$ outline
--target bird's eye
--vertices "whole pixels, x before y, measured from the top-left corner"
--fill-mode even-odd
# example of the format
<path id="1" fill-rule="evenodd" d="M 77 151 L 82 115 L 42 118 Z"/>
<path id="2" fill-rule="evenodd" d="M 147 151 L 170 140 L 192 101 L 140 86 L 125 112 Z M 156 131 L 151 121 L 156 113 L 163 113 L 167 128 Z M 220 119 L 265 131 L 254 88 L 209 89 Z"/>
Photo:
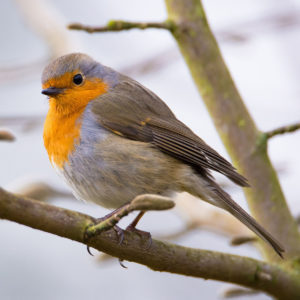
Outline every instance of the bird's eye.
<path id="1" fill-rule="evenodd" d="M 74 75 L 73 79 L 73 83 L 77 85 L 79 85 L 83 82 L 83 78 L 81 74 L 77 74 L 75 75 Z"/>

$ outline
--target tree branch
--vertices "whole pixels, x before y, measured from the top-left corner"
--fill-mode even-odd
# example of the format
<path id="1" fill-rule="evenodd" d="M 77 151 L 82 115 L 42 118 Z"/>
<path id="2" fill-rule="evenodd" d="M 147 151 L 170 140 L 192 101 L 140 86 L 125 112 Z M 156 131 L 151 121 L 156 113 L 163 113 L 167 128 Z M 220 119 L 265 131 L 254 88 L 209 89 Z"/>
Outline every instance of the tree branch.
<path id="1" fill-rule="evenodd" d="M 248 243 L 258 242 L 256 241 L 260 240 L 256 237 L 258 236 L 251 235 L 247 236 L 238 236 L 231 239 L 230 244 L 233 246 L 238 246 Z"/>
<path id="2" fill-rule="evenodd" d="M 269 139 L 277 135 L 285 134 L 286 133 L 290 133 L 296 131 L 300 129 L 300 122 L 291 125 L 283 126 L 273 130 L 265 132 L 266 139 Z"/>
<path id="3" fill-rule="evenodd" d="M 285 246 L 285 257 L 290 258 L 299 256 L 300 250 L 300 237 L 296 223 L 291 214 L 285 200 L 275 171 L 268 156 L 266 147 L 257 148 L 257 144 L 261 137 L 261 133 L 257 128 L 241 98 L 221 54 L 217 43 L 210 29 L 201 1 L 197 0 L 165 0 L 167 7 L 169 20 L 173 21 L 176 25 L 172 32 L 186 61 L 195 82 L 226 148 L 238 170 L 249 180 L 251 187 L 244 190 L 252 215 Z M 266 244 L 259 243 L 264 255 L 269 260 L 275 261 L 279 258 L 269 251 Z"/>
<path id="4" fill-rule="evenodd" d="M 53 206 L 42 202 L 21 197 L 10 193 L 0 188 L 0 218 L 12 221 L 82 243 L 116 257 L 144 265 L 154 270 L 228 282 L 239 284 L 247 287 L 261 290 L 280 299 L 295 299 L 300 297 L 300 279 L 298 275 L 283 269 L 278 266 L 249 258 L 212 251 L 194 249 L 154 240 L 149 249 L 145 249 L 146 240 L 142 240 L 137 234 L 130 232 L 125 232 L 123 244 L 119 245 L 117 233 L 111 229 L 85 241 L 85 233 L 87 228 L 95 224 L 96 220 L 89 216 L 73 211 Z"/>
<path id="5" fill-rule="evenodd" d="M 4 130 L 0 130 L 0 141 L 6 141 L 11 142 L 15 140 L 15 136 L 11 133 L 8 131 Z"/>
<path id="6" fill-rule="evenodd" d="M 108 22 L 106 26 L 95 27 L 81 24 L 79 23 L 73 23 L 68 25 L 68 29 L 75 30 L 79 30 L 84 31 L 89 33 L 102 32 L 111 32 L 127 30 L 134 29 L 150 29 L 148 28 L 164 29 L 172 31 L 174 29 L 174 25 L 173 23 L 169 21 L 161 22 L 130 22 L 119 20 L 112 20 Z"/>
<path id="7" fill-rule="evenodd" d="M 222 297 L 226 299 L 228 299 L 240 297 L 244 297 L 256 295 L 260 293 L 259 291 L 250 289 L 246 289 L 240 288 L 232 287 L 227 289 L 222 293 Z"/>

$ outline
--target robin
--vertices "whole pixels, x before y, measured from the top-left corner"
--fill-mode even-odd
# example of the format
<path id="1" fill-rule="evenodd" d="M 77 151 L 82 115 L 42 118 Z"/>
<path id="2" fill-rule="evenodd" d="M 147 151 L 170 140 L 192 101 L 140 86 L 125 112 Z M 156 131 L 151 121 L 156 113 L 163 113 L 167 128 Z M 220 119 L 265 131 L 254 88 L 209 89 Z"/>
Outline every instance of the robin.
<path id="1" fill-rule="evenodd" d="M 246 178 L 239 174 L 233 166 L 179 120 L 159 97 L 145 87 L 134 80 L 94 60 L 86 54 L 74 53 L 60 57 L 49 64 L 44 70 L 42 76 L 42 94 L 49 96 L 49 108 L 44 127 L 44 143 L 53 166 L 63 177 L 70 186 L 76 198 L 93 202 L 107 208 L 116 209 L 129 202 L 140 194 L 154 194 L 170 196 L 172 193 L 185 191 L 229 212 L 269 244 L 281 257 L 284 250 L 280 243 L 235 202 L 216 182 L 211 174 L 211 170 L 219 172 L 241 187 L 249 187 Z M 142 211 L 137 219 L 143 215 Z"/>

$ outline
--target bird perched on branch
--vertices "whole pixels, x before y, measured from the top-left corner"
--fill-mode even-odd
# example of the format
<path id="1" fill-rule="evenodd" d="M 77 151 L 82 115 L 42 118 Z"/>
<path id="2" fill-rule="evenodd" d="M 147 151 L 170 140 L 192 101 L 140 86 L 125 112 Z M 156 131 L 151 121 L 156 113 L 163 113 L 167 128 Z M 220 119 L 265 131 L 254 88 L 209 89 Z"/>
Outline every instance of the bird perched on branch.
<path id="1" fill-rule="evenodd" d="M 104 207 L 116 209 L 129 202 L 138 195 L 145 194 L 169 195 L 172 193 L 185 191 L 229 212 L 255 233 L 270 244 L 281 257 L 284 249 L 275 239 L 231 198 L 215 181 L 210 171 L 216 171 L 226 176 L 235 183 L 243 187 L 249 186 L 246 179 L 236 171 L 234 167 L 180 121 L 175 116 L 166 104 L 155 94 L 134 80 L 103 65 L 84 54 L 75 53 L 60 57 L 49 64 L 44 70 L 42 77 L 42 93 L 49 96 L 49 108 L 44 127 L 44 143 L 53 166 L 63 176 L 77 198 L 94 202 Z M 142 217 L 142 211 L 137 218 Z"/>

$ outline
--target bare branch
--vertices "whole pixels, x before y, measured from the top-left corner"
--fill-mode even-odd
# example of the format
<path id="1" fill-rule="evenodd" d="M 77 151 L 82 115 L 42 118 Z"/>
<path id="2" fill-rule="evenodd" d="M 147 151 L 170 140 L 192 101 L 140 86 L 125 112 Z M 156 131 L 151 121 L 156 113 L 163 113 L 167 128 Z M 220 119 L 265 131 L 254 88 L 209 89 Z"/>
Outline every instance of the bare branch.
<path id="1" fill-rule="evenodd" d="M 11 142 L 15 140 L 15 136 L 11 133 L 8 131 L 4 130 L 0 130 L 0 141 L 6 141 Z"/>
<path id="2" fill-rule="evenodd" d="M 196 229 L 199 229 L 200 227 L 198 223 L 194 222 L 192 222 L 185 224 L 185 227 L 175 232 L 169 234 L 161 235 L 160 235 L 157 237 L 163 240 L 173 241 L 183 237 L 184 236 L 185 236 L 189 233 Z"/>
<path id="3" fill-rule="evenodd" d="M 12 190 L 17 194 L 22 195 L 22 196 L 34 199 L 38 199 L 40 201 L 49 202 L 54 199 L 57 198 L 74 199 L 74 197 L 71 192 L 67 191 L 60 190 L 53 186 L 47 183 L 40 181 L 34 181 L 36 182 L 32 182 L 25 184 L 24 184 L 16 189 Z"/>
<path id="4" fill-rule="evenodd" d="M 250 289 L 246 289 L 234 287 L 235 288 L 232 287 L 228 288 L 222 293 L 222 297 L 226 299 L 233 298 L 249 296 L 253 296 L 259 294 L 260 292 L 256 290 Z"/>
<path id="5" fill-rule="evenodd" d="M 273 130 L 266 132 L 265 133 L 266 138 L 269 139 L 277 135 L 279 135 L 287 133 L 291 133 L 296 131 L 300 129 L 300 122 L 296 123 L 291 125 L 283 126 Z"/>
<path id="6" fill-rule="evenodd" d="M 89 33 L 102 32 L 111 32 L 127 30 L 134 29 L 150 29 L 148 28 L 164 29 L 172 31 L 174 27 L 173 23 L 168 21 L 162 22 L 130 22 L 118 20 L 110 20 L 112 21 L 108 22 L 106 26 L 95 27 L 81 24 L 79 23 L 73 23 L 69 25 L 68 24 L 68 29 L 85 31 Z"/>
<path id="7" fill-rule="evenodd" d="M 300 297 L 300 279 L 297 273 L 293 273 L 274 264 L 262 262 L 254 259 L 211 251 L 194 249 L 154 240 L 148 250 L 143 247 L 143 240 L 134 232 L 125 232 L 123 242 L 120 246 L 117 234 L 112 229 L 101 233 L 85 242 L 85 233 L 87 228 L 97 222 L 94 218 L 77 212 L 53 206 L 43 202 L 29 199 L 11 194 L 0 188 L 0 218 L 9 220 L 82 243 L 116 257 L 144 265 L 154 270 L 228 282 L 239 284 L 248 287 L 258 289 L 282 299 L 295 299 Z"/>
<path id="8" fill-rule="evenodd" d="M 38 116 L 40 115 L 35 116 L 33 115 L 31 116 L 1 116 L 0 119 L 0 125 L 2 126 L 6 126 L 16 128 L 21 128 L 21 131 L 25 133 L 32 131 L 32 130 L 37 128 L 41 125 L 44 120 L 44 116 Z"/>
<path id="9" fill-rule="evenodd" d="M 258 240 L 256 236 L 252 235 L 252 236 L 250 235 L 248 236 L 240 236 L 232 238 L 230 244 L 233 246 L 239 246 L 247 243 L 251 243 L 256 241 Z"/>
<path id="10" fill-rule="evenodd" d="M 186 193 L 179 195 L 176 199 L 176 209 L 179 215 L 185 222 L 188 228 L 192 229 L 197 228 L 207 230 L 232 238 L 236 236 L 242 236 L 251 235 L 251 231 L 244 225 L 238 220 L 228 213 L 218 208 L 196 198 Z"/>
<path id="11" fill-rule="evenodd" d="M 64 25 L 66 21 L 64 16 L 60 12 L 53 3 L 52 1 L 42 0 L 38 1 L 32 0 L 28 0 L 25 2 L 21 0 L 14 0 L 23 18 L 27 25 L 29 25 L 30 29 L 40 36 L 44 41 L 48 47 L 49 51 L 50 57 L 51 58 L 57 57 L 75 50 L 76 49 L 82 49 L 81 44 L 75 36 L 70 36 L 67 30 Z"/>

